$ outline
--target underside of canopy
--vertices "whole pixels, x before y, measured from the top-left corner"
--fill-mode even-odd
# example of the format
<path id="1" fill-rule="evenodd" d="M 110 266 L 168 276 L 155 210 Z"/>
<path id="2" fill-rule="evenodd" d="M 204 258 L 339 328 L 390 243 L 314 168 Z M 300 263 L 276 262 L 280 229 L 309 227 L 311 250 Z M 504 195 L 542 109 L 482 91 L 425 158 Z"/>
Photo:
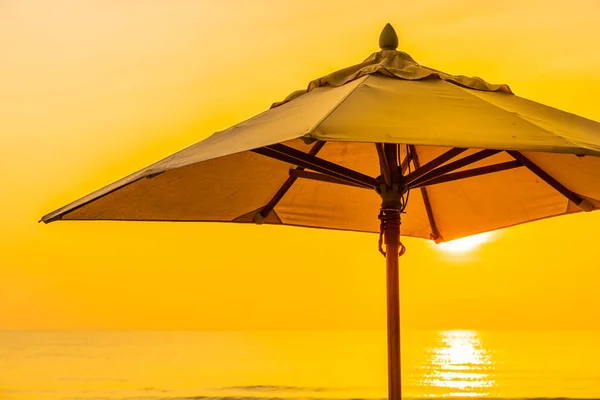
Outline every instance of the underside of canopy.
<path id="1" fill-rule="evenodd" d="M 132 177 L 132 181 L 91 195 L 44 218 L 47 223 L 56 218 L 72 220 L 185 221 L 201 221 L 278 224 L 369 232 L 380 232 L 377 217 L 380 199 L 372 186 L 344 177 L 345 169 L 333 174 L 330 165 L 325 169 L 299 159 L 288 163 L 275 158 L 282 153 L 259 150 L 249 151 L 168 170 L 155 176 L 142 174 Z M 457 155 L 456 160 L 485 158 L 448 172 L 445 179 L 463 178 L 445 182 L 430 182 L 423 190 L 418 184 L 410 190 L 408 205 L 402 218 L 402 234 L 408 236 L 448 240 L 544 218 L 582 211 L 574 202 L 506 152 L 490 152 L 482 154 L 480 150 L 467 150 Z M 583 206 L 590 209 L 600 207 L 600 158 L 590 156 L 582 157 L 566 154 L 522 152 L 525 157 L 586 202 Z M 325 160 L 370 178 L 378 176 L 380 167 L 375 145 L 366 143 L 318 142 L 310 146 L 297 139 L 284 143 L 287 147 L 306 154 L 318 148 L 317 159 Z M 416 159 L 423 166 L 452 149 L 443 147 L 415 146 L 410 168 L 414 172 Z M 499 165 L 506 169 L 470 177 L 451 175 L 464 171 L 486 172 L 485 167 Z M 402 159 L 406 158 L 406 146 L 401 146 Z M 424 189 L 430 206 L 423 201 Z M 313 169 L 298 167 L 298 165 L 312 165 Z M 437 168 L 451 164 L 454 158 Z M 270 211 L 259 214 L 267 206 Z"/>
<path id="2" fill-rule="evenodd" d="M 402 218 L 402 235 L 448 240 L 544 218 L 600 208 L 600 123 L 515 96 L 506 85 L 491 85 L 480 79 L 454 76 L 420 66 L 405 53 L 385 50 L 375 54 L 362 63 L 311 82 L 307 90 L 296 92 L 264 113 L 218 133 L 153 165 L 45 216 L 42 220 L 206 221 L 277 224 L 370 232 L 380 232 L 376 215 L 381 201 L 375 190 L 380 167 L 376 143 L 398 143 L 407 176 L 406 189 L 410 188 L 408 205 Z"/>

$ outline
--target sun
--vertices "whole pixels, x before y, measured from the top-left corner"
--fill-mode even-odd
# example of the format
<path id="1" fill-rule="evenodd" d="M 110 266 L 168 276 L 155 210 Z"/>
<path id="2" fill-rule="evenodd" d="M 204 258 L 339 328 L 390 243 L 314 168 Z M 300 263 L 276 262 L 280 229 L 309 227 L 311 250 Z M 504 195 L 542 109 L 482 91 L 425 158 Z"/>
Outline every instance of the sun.
<path id="1" fill-rule="evenodd" d="M 493 238 L 493 233 L 487 232 L 462 238 L 438 244 L 437 247 L 442 250 L 449 253 L 460 254 L 467 253 L 474 250 L 479 246 L 484 243 L 488 242 Z"/>

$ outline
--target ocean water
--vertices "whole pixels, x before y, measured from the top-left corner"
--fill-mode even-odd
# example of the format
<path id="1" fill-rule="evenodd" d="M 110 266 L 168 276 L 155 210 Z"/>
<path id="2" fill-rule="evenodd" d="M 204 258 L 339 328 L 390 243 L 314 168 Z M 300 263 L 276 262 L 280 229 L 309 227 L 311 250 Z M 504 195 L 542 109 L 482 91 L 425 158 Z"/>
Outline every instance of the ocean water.
<path id="1" fill-rule="evenodd" d="M 213 332 L 188 331 L 0 331 L 0 400 L 93 399 L 166 399 L 230 400 L 277 399 L 386 399 L 386 364 L 385 333 L 377 331 L 359 332 Z M 600 398 L 600 332 L 488 332 L 466 331 L 406 331 L 402 339 L 403 398 Z"/>

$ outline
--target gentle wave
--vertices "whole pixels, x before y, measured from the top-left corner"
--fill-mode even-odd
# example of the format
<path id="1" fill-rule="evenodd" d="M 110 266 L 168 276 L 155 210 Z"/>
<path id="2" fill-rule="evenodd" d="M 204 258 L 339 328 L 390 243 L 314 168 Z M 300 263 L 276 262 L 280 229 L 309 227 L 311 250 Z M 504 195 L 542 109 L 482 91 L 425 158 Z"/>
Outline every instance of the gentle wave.
<path id="1" fill-rule="evenodd" d="M 387 400 L 387 398 L 365 398 L 349 397 L 345 398 L 301 397 L 271 397 L 249 396 L 193 396 L 189 397 L 174 397 L 162 398 L 159 400 Z M 452 400 L 600 400 L 600 398 L 583 398 L 561 397 L 519 397 L 513 398 L 491 397 L 451 397 Z M 280 387 L 276 386 L 266 386 L 256 385 L 258 386 L 236 387 L 234 388 L 261 388 L 256 390 L 263 390 L 263 388 L 270 388 L 266 390 L 285 390 L 291 387 L 284 386 Z M 403 397 L 403 400 L 422 400 L 425 398 L 419 397 Z M 429 397 L 428 395 L 427 399 L 449 399 L 448 397 L 438 396 Z M 306 388 L 296 388 L 300 390 L 306 390 Z"/>
<path id="2" fill-rule="evenodd" d="M 220 388 L 223 390 L 233 390 L 256 391 L 262 392 L 279 391 L 300 391 L 321 392 L 330 390 L 329 388 L 321 387 L 308 387 L 288 386 L 266 385 L 249 385 L 245 386 L 229 386 Z"/>

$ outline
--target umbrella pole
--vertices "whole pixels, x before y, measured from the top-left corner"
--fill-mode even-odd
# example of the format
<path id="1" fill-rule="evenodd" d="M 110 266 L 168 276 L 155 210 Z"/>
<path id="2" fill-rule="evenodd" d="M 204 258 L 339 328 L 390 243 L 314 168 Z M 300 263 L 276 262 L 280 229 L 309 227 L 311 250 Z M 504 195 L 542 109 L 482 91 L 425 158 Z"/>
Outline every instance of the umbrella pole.
<path id="1" fill-rule="evenodd" d="M 399 238 L 400 234 L 399 217 L 399 212 L 396 211 L 398 223 L 393 223 L 393 220 L 389 220 L 386 224 L 384 233 L 386 245 L 386 264 L 387 308 L 387 334 L 388 356 L 388 390 L 389 400 L 401 400 L 401 359 L 400 336 L 399 286 Z"/>
<path id="2" fill-rule="evenodd" d="M 405 250 L 400 241 L 400 216 L 402 208 L 402 182 L 401 170 L 398 164 L 398 147 L 393 144 L 376 144 L 382 173 L 379 179 L 380 186 L 378 191 L 382 199 L 381 209 L 379 217 L 381 221 L 381 233 L 385 242 L 386 272 L 387 312 L 388 376 L 388 400 L 401 400 L 401 367 L 399 289 L 399 255 Z M 380 251 L 382 251 L 380 238 Z"/>

